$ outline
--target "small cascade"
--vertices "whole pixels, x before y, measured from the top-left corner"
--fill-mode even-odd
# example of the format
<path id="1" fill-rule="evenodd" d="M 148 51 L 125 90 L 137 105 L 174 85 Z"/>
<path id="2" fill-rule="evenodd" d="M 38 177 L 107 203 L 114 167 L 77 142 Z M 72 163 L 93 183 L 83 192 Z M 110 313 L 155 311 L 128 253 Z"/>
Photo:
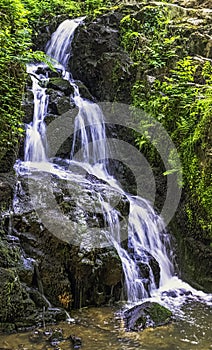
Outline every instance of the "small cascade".
<path id="1" fill-rule="evenodd" d="M 74 99 L 75 105 L 79 108 L 79 112 L 75 120 L 75 131 L 71 154 L 71 158 L 92 165 L 94 165 L 98 163 L 102 164 L 104 172 L 108 173 L 106 169 L 107 161 L 107 151 L 106 134 L 104 122 L 104 118 L 101 110 L 98 105 L 89 101 L 83 99 L 79 96 L 75 95 Z M 79 156 L 75 155 L 76 140 L 78 132 L 76 131 L 80 131 L 81 146 Z"/>
<path id="2" fill-rule="evenodd" d="M 68 19 L 61 23 L 57 29 L 53 34 L 50 41 L 47 43 L 46 48 L 46 53 L 51 57 L 63 67 L 63 71 L 68 73 L 66 69 L 68 64 L 68 61 L 70 57 L 71 53 L 71 44 L 74 36 L 74 32 L 81 22 L 82 23 L 85 17 L 75 19 L 71 20 Z"/>
<path id="3" fill-rule="evenodd" d="M 34 265 L 34 269 L 37 283 L 38 289 L 38 290 L 40 293 L 43 299 L 48 306 L 48 307 L 52 307 L 51 303 L 50 302 L 46 297 L 44 293 L 42 281 L 40 275 L 39 269 L 37 264 L 35 261 Z"/>
<path id="4" fill-rule="evenodd" d="M 163 221 L 155 212 L 148 202 L 143 199 L 139 198 L 135 198 L 131 197 L 130 199 L 131 207 L 129 218 L 129 232 L 130 246 L 133 250 L 133 253 L 140 256 L 143 256 L 143 249 L 146 249 L 156 260 L 159 264 L 160 268 L 160 286 L 164 285 L 174 274 L 174 265 L 171 259 L 171 254 L 170 236 L 167 232 L 164 225 Z M 155 289 L 154 280 L 153 283 L 152 288 Z"/>
<path id="5" fill-rule="evenodd" d="M 10 208 L 9 212 L 9 216 L 8 229 L 8 235 L 12 235 L 13 221 L 13 212 Z"/>
<path id="6" fill-rule="evenodd" d="M 28 65 L 27 72 L 31 75 L 32 83 L 32 89 L 34 97 L 34 110 L 33 121 L 27 125 L 26 133 L 25 148 L 25 155 L 24 157 L 25 161 L 36 162 L 47 162 L 46 152 L 47 148 L 46 137 L 46 128 L 44 120 L 47 112 L 48 102 L 48 97 L 46 94 L 46 88 L 41 86 L 40 82 L 48 78 L 42 74 L 35 74 L 36 66 L 32 65 Z"/>
<path id="7" fill-rule="evenodd" d="M 68 80 L 75 90 L 72 99 L 78 109 L 78 114 L 75 120 L 75 130 L 73 143 L 70 147 L 69 173 L 70 174 L 73 166 L 77 164 L 82 168 L 98 178 L 102 179 L 115 188 L 117 192 L 126 197 L 130 205 L 130 210 L 128 220 L 128 232 L 127 243 L 123 245 L 121 234 L 120 219 L 120 213 L 102 198 L 99 193 L 99 203 L 101 207 L 106 227 L 105 234 L 108 241 L 116 250 L 121 260 L 124 274 L 124 299 L 132 303 L 157 295 L 171 280 L 176 279 L 170 241 L 170 237 L 165 228 L 163 221 L 155 212 L 149 203 L 144 199 L 125 193 L 116 180 L 109 175 L 107 161 L 110 157 L 110 151 L 107 143 L 104 116 L 98 105 L 81 97 L 77 85 L 68 69 L 68 63 L 71 53 L 71 43 L 76 29 L 83 20 L 83 18 L 72 20 L 66 20 L 60 25 L 48 43 L 46 49 L 47 54 L 57 61 L 54 66 L 62 70 L 64 79 Z M 48 98 L 45 87 L 40 86 L 39 80 L 46 80 L 48 76 L 37 74 L 37 66 L 29 65 L 28 70 L 32 77 L 35 108 L 33 122 L 27 125 L 25 151 L 25 162 L 48 163 L 52 173 L 56 176 L 64 178 L 65 169 L 54 168 L 47 157 L 46 129 L 44 120 L 47 113 L 48 103 Z M 77 144 L 77 139 L 80 139 L 80 145 Z M 37 169 L 42 169 L 38 164 Z"/>
<path id="8" fill-rule="evenodd" d="M 66 20 L 60 24 L 58 28 L 52 36 L 46 47 L 46 53 L 60 64 L 56 67 L 62 68 L 64 80 L 65 79 L 69 81 L 74 89 L 73 101 L 75 105 L 79 110 L 78 114 L 75 120 L 75 130 L 73 143 L 71 153 L 71 159 L 79 160 L 79 161 L 93 165 L 99 162 L 103 163 L 103 168 L 106 173 L 106 164 L 107 148 L 105 128 L 104 117 L 101 110 L 98 105 L 85 99 L 81 98 L 78 87 L 73 79 L 71 74 L 67 69 L 68 64 L 71 54 L 71 45 L 74 35 L 74 33 L 79 24 L 83 21 L 84 17 L 73 20 Z M 75 154 L 76 148 L 76 140 L 79 134 L 80 132 L 81 148 L 77 158 Z"/>

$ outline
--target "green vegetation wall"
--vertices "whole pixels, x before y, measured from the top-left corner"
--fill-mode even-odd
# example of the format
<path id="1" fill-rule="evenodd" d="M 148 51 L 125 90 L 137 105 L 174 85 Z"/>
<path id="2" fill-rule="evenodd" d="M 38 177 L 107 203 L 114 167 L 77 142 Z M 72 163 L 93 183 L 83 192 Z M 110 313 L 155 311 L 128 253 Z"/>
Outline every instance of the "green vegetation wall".
<path id="1" fill-rule="evenodd" d="M 212 246 L 212 163 L 211 159 L 212 151 L 212 45 L 207 36 L 212 34 L 210 23 L 212 19 L 208 13 L 201 10 L 187 10 L 162 3 L 158 4 L 138 6 L 137 11 L 131 11 L 121 20 L 121 36 L 122 44 L 131 56 L 136 76 L 132 91 L 132 101 L 135 106 L 141 108 L 163 124 L 177 147 L 181 159 L 183 174 L 183 201 L 181 205 L 181 214 L 179 230 L 183 230 L 184 239 L 191 237 L 196 241 L 200 242 L 208 248 Z M 138 147 L 157 164 L 157 156 L 153 148 L 148 143 L 148 128 L 146 138 L 139 136 L 135 136 Z M 176 168 L 174 159 L 170 153 L 170 169 L 168 173 L 177 172 L 181 170 Z M 207 256 L 205 247 L 202 254 Z M 179 235 L 182 241 L 182 231 Z M 199 248 L 195 242 L 197 252 Z"/>
<path id="2" fill-rule="evenodd" d="M 0 79 L 0 172 L 8 171 L 13 164 L 17 151 L 17 143 L 19 138 L 23 131 L 21 125 L 21 107 L 22 95 L 24 87 L 25 77 L 25 67 L 22 61 L 24 55 L 29 46 L 30 34 L 27 22 L 27 12 L 22 4 L 20 0 L 1 0 L 0 5 Z"/>

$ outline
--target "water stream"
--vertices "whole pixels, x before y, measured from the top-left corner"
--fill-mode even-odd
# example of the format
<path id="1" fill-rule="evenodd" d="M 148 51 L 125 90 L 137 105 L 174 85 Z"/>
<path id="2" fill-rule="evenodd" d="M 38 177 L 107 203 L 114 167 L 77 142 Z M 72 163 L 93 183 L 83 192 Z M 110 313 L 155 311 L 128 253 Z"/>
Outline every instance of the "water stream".
<path id="1" fill-rule="evenodd" d="M 170 237 L 166 230 L 162 219 L 158 216 L 149 203 L 145 199 L 125 193 L 115 178 L 109 175 L 108 160 L 110 156 L 110 150 L 108 146 L 103 113 L 98 105 L 81 97 L 77 85 L 68 69 L 68 61 L 70 57 L 72 40 L 76 29 L 83 19 L 82 18 L 75 20 L 65 20 L 58 28 L 47 45 L 46 53 L 58 62 L 55 65 L 56 69 L 61 69 L 63 73 L 63 78 L 69 81 L 74 90 L 72 101 L 79 110 L 75 120 L 75 130 L 73 143 L 70 147 L 70 159 L 66 160 L 69 165 L 68 171 L 48 158 L 48 147 L 46 133 L 45 117 L 48 109 L 48 96 L 46 92 L 46 88 L 41 86 L 40 81 L 48 80 L 48 75 L 36 73 L 38 65 L 28 65 L 28 71 L 32 77 L 34 100 L 34 115 L 33 120 L 26 128 L 25 157 L 24 162 L 17 162 L 16 169 L 18 173 L 37 171 L 44 171 L 66 179 L 71 176 L 72 181 L 77 181 L 76 176 L 72 174 L 72 167 L 78 167 L 103 180 L 121 194 L 126 196 L 130 205 L 130 210 L 128 220 L 128 244 L 125 248 L 122 243 L 122 235 L 120 221 L 120 213 L 99 196 L 99 204 L 103 213 L 107 233 L 106 238 L 115 248 L 121 260 L 124 274 L 124 298 L 130 304 L 140 302 L 145 299 L 151 298 L 169 307 L 176 312 L 186 299 L 185 291 L 189 291 L 194 302 L 198 301 L 211 302 L 211 296 L 196 290 L 181 280 L 176 275 Z M 156 280 L 152 263 L 153 259 L 159 266 L 160 273 L 159 284 Z M 80 157 L 76 155 L 77 130 L 80 130 L 80 146 L 81 150 Z M 133 349 L 134 340 L 127 336 L 126 345 L 127 349 Z M 141 272 L 140 265 L 145 265 L 148 272 L 146 276 Z M 107 332 L 113 334 L 118 331 L 112 325 Z M 113 349 L 126 349 L 118 343 L 112 346 Z M 169 297 L 170 290 L 176 294 L 174 298 Z M 154 349 L 144 345 L 139 349 Z M 184 349 L 183 345 L 179 347 L 175 349 Z M 96 349 L 104 348 L 97 345 Z M 170 347 L 163 347 L 164 350 Z M 92 349 L 88 345 L 87 349 Z"/>
<path id="2" fill-rule="evenodd" d="M 186 318 L 182 319 L 178 322 L 174 322 L 170 325 L 161 327 L 154 329 L 147 329 L 142 332 L 126 332 L 116 312 L 116 308 L 107 307 L 97 308 L 87 308 L 74 312 L 75 323 L 70 324 L 62 323 L 56 326 L 47 327 L 45 333 L 41 328 L 39 334 L 35 331 L 20 334 L 4 335 L 0 336 L 1 346 L 2 349 L 22 350 L 41 350 L 54 349 L 69 350 L 73 348 L 71 342 L 68 340 L 60 342 L 57 347 L 51 347 L 48 340 L 50 331 L 56 329 L 63 330 L 64 338 L 68 338 L 71 335 L 75 335 L 81 338 L 82 342 L 82 349 L 91 350 L 133 350 L 137 349 L 142 350 L 212 350 L 212 344 L 211 326 L 212 318 L 212 311 L 207 305 L 201 304 L 191 304 L 186 307 Z"/>

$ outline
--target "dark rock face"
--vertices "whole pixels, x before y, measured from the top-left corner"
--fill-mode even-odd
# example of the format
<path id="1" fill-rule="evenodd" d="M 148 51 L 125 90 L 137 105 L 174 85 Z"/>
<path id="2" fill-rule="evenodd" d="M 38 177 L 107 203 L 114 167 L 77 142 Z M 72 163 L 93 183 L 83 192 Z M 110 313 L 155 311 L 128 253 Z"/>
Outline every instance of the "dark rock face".
<path id="1" fill-rule="evenodd" d="M 175 218 L 170 224 L 170 230 L 176 238 L 178 244 L 176 248 L 177 252 L 177 255 L 181 269 L 182 278 L 186 280 L 192 286 L 197 289 L 203 289 L 203 286 L 206 292 L 211 293 L 212 289 L 212 280 L 211 276 L 212 266 L 212 251 L 207 241 L 202 240 L 202 242 L 192 237 L 197 235 L 201 236 L 201 232 L 198 232 L 198 228 L 196 228 L 196 231 L 191 231 L 189 224 L 187 223 L 186 206 L 186 202 L 184 197 L 181 204 L 176 213 Z M 185 232 L 182 238 L 181 232 Z"/>
<path id="2" fill-rule="evenodd" d="M 148 261 L 146 262 L 145 263 L 141 253 L 140 255 L 139 255 L 133 252 L 130 252 L 131 257 L 134 260 L 140 271 L 140 275 L 144 282 L 146 280 L 145 287 L 147 291 L 149 290 L 150 276 L 150 268 L 151 268 L 153 273 L 156 286 L 159 288 L 160 276 L 160 268 L 158 263 L 154 257 L 150 255 L 147 251 L 144 250 L 145 261 L 146 260 Z"/>
<path id="3" fill-rule="evenodd" d="M 47 84 L 47 88 L 52 88 L 54 90 L 58 90 L 62 92 L 67 96 L 74 92 L 74 90 L 69 81 L 63 79 L 59 77 L 54 77 L 56 78 L 50 78 L 49 82 Z"/>
<path id="4" fill-rule="evenodd" d="M 16 146 L 12 146 L 9 148 L 5 149 L 5 151 L 3 155 L 1 153 L 0 166 L 0 172 L 2 173 L 6 173 L 12 171 L 13 167 L 14 164 L 17 158 L 19 149 L 18 145 L 14 145 Z"/>
<path id="5" fill-rule="evenodd" d="M 73 306 L 78 307 L 89 305 L 99 305 L 107 303 L 111 300 L 119 300 L 122 286 L 122 270 L 121 263 L 113 247 L 106 243 L 104 234 L 105 226 L 104 219 L 101 213 L 95 210 L 95 205 L 99 191 L 99 184 L 88 182 L 84 185 L 73 181 L 67 182 L 53 177 L 49 178 L 44 172 L 31 177 L 28 184 L 30 188 L 30 196 L 27 192 L 27 184 L 23 181 L 22 188 L 26 192 L 23 197 L 19 196 L 19 202 L 16 206 L 13 224 L 14 229 L 18 234 L 22 248 L 26 256 L 34 259 L 34 273 L 30 282 L 30 276 L 26 274 L 22 277 L 23 281 L 45 295 L 53 305 L 69 309 Z M 117 209 L 121 210 L 122 215 L 127 215 L 129 208 L 128 200 L 104 185 L 106 190 L 102 189 L 102 196 L 113 203 Z M 53 193 L 56 199 L 53 205 L 48 200 L 48 194 L 51 188 L 54 188 Z M 58 224 L 68 218 L 69 222 L 67 228 Z M 40 221 L 39 214 L 44 215 L 41 220 L 48 225 L 46 229 Z M 32 293 L 33 301 L 38 297 Z M 42 197 L 41 202 L 37 201 L 40 195 Z M 70 232 L 71 224 L 75 230 Z M 33 195 L 33 185 L 36 189 Z M 46 177 L 46 181 L 40 180 Z M 34 205 L 36 212 L 32 209 Z M 111 270 L 111 263 L 114 268 Z M 30 204 L 27 198 L 31 200 Z"/>
<path id="6" fill-rule="evenodd" d="M 124 312 L 124 318 L 125 326 L 128 331 L 141 331 L 149 327 L 155 327 L 164 325 L 170 322 L 172 314 L 171 311 L 155 302 L 146 302 L 142 304 L 134 306 L 134 307 L 129 309 Z"/>
<path id="7" fill-rule="evenodd" d="M 35 305 L 22 285 L 19 278 L 14 270 L 10 269 L 0 268 L 0 281 L 1 286 L 0 291 L 0 302 L 1 306 L 0 317 L 1 321 L 11 323 L 15 320 L 19 322 L 23 321 L 30 315 L 35 311 Z M 28 325 L 30 325 L 29 320 L 28 321 Z"/>
<path id="8" fill-rule="evenodd" d="M 6 181 L 0 177 L 0 201 L 1 203 L 5 202 L 8 203 L 11 199 L 13 195 L 13 188 L 12 188 L 10 183 L 7 181 Z"/>
<path id="9" fill-rule="evenodd" d="M 70 69 L 74 78 L 83 82 L 89 90 L 92 95 L 99 101 L 114 101 L 114 100 L 126 103 L 130 103 L 131 77 L 131 63 L 129 58 L 125 51 L 120 46 L 119 34 L 118 30 L 120 21 L 123 16 L 121 13 L 115 12 L 103 16 L 94 22 L 86 23 L 86 26 L 80 26 L 76 31 L 72 46 L 72 56 L 69 63 Z M 123 89 L 119 89 L 121 85 Z"/>
<path id="10" fill-rule="evenodd" d="M 119 300 L 122 288 L 122 268 L 120 260 L 115 250 L 108 242 L 105 237 L 108 229 L 105 224 L 103 215 L 99 210 L 95 211 L 100 184 L 98 179 L 87 176 L 84 184 L 73 181 L 65 181 L 44 173 L 34 173 L 29 179 L 19 178 L 19 184 L 16 191 L 13 214 L 5 213 L 2 225 L 0 244 L 0 316 L 1 330 L 6 331 L 18 330 L 41 324 L 44 316 L 46 323 L 67 318 L 63 309 L 69 310 L 89 305 L 100 305 Z M 100 191 L 102 196 L 119 210 L 123 216 L 128 215 L 129 204 L 127 199 L 108 187 L 106 183 L 100 185 L 104 187 Z M 52 206 L 49 194 L 52 189 L 56 199 Z M 71 221 L 66 228 L 67 220 Z M 40 222 L 44 220 L 46 227 Z M 45 315 L 43 315 L 43 307 L 45 307 Z M 69 232 L 71 227 L 73 232 Z"/>

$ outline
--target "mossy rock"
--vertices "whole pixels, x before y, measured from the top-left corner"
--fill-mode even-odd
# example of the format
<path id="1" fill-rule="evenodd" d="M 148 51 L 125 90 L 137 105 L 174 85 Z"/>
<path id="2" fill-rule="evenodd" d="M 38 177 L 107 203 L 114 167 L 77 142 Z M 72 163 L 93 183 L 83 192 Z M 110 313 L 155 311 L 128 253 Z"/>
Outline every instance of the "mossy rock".
<path id="1" fill-rule="evenodd" d="M 153 302 L 144 302 L 143 304 L 137 305 L 130 309 L 125 311 L 124 314 L 124 318 L 125 326 L 128 331 L 141 331 L 149 327 L 156 327 L 168 324 L 171 320 L 171 318 L 172 314 L 170 310 L 163 306 L 157 303 Z"/>
<path id="2" fill-rule="evenodd" d="M 74 92 L 74 89 L 68 81 L 63 79 L 64 78 L 56 77 L 55 77 L 50 79 L 47 85 L 48 88 L 53 88 L 51 89 L 62 91 L 67 96 Z"/>
<path id="3" fill-rule="evenodd" d="M 31 315 L 32 315 L 35 310 L 35 305 L 32 300 L 29 299 L 29 296 L 24 287 L 20 282 L 18 275 L 16 270 L 10 269 L 0 268 L 0 322 L 13 323 L 16 321 L 21 321 L 27 319 Z"/>
<path id="4" fill-rule="evenodd" d="M 11 267 L 15 267 L 20 261 L 20 251 L 19 247 L 16 246 L 12 247 L 8 244 L 6 240 L 0 239 L 0 267 L 5 267 L 3 268 Z"/>

